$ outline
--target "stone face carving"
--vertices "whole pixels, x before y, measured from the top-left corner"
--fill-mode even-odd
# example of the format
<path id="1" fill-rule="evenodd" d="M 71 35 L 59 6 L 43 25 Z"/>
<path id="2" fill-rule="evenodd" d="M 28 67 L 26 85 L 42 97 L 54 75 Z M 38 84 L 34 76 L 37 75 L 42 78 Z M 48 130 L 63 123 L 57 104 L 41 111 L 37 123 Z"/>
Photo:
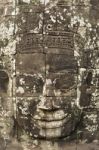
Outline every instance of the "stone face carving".
<path id="1" fill-rule="evenodd" d="M 19 96 L 22 96 L 22 98 L 17 98 L 17 105 L 18 109 L 17 116 L 19 127 L 23 128 L 31 137 L 49 139 L 66 137 L 70 135 L 75 129 L 77 125 L 80 120 L 80 114 L 81 116 L 80 110 L 76 103 L 77 95 L 77 80 L 76 82 L 77 74 L 77 63 L 75 66 L 75 61 L 68 57 L 68 56 L 52 54 L 40 54 L 36 53 L 34 54 L 29 54 L 27 55 L 23 54 L 19 54 L 17 67 L 19 71 L 17 79 L 17 93 L 15 93 Z M 38 63 L 37 61 L 38 58 Z M 70 59 L 69 61 L 67 60 Z M 29 64 L 29 69 L 28 67 Z"/>
<path id="2" fill-rule="evenodd" d="M 22 39 L 19 44 L 19 49 L 18 53 L 16 57 L 16 82 L 17 90 L 16 88 L 17 104 L 17 120 L 19 127 L 19 131 L 21 127 L 30 137 L 41 139 L 49 139 L 49 140 L 66 137 L 71 136 L 72 132 L 76 132 L 76 129 L 80 121 L 81 111 L 79 108 L 79 105 L 77 105 L 77 85 L 78 69 L 78 65 L 77 61 L 74 56 L 74 36 L 73 32 L 68 30 L 67 32 L 59 31 L 48 32 L 50 33 L 42 36 L 42 42 L 40 35 L 37 39 L 37 35 L 31 34 L 26 34 L 30 37 L 23 35 Z M 42 53 L 36 48 L 41 44 Z M 19 137 L 21 138 L 22 133 L 19 133 Z M 35 49 L 35 53 L 29 53 L 34 52 Z M 35 47 L 33 50 L 33 46 Z M 28 50 L 31 49 L 31 51 Z"/>
<path id="3" fill-rule="evenodd" d="M 98 0 L 49 0 L 14 0 L 12 3 L 12 0 L 0 0 L 0 75 L 0 149 L 5 149 L 38 150 L 65 150 L 98 149 L 99 137 L 99 37 L 99 29 Z"/>

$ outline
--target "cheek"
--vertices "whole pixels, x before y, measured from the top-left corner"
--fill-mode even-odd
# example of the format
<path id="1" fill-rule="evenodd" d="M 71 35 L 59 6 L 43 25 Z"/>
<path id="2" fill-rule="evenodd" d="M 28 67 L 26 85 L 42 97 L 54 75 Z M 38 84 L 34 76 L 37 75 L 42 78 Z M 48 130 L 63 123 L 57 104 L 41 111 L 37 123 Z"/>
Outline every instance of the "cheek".
<path id="1" fill-rule="evenodd" d="M 77 98 L 77 96 L 73 96 L 69 95 L 67 96 L 63 96 L 59 97 L 61 96 L 58 97 L 58 96 L 53 99 L 53 105 L 56 106 L 58 106 L 56 107 L 62 109 L 71 107 L 71 109 L 73 105 L 76 104 Z"/>
<path id="2" fill-rule="evenodd" d="M 23 126 L 27 127 L 25 126 L 30 126 L 31 119 L 34 115 L 37 110 L 37 106 L 38 102 L 36 98 L 34 99 L 31 98 L 31 100 L 22 99 L 18 101 L 20 102 L 17 103 L 17 120 L 19 125 L 25 127 Z"/>
<path id="3" fill-rule="evenodd" d="M 75 98 L 76 100 L 77 96 L 77 87 L 72 87 L 69 89 L 62 89 L 54 90 L 54 93 L 56 97 L 60 97 L 58 96 L 63 97 L 69 97 L 67 98 L 72 97 L 74 99 Z"/>

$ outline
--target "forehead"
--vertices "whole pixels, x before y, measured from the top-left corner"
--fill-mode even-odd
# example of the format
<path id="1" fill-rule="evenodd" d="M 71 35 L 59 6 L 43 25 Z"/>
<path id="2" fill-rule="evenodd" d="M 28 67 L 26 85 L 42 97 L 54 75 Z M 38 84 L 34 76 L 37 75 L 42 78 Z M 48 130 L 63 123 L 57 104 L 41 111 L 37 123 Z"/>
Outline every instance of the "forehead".
<path id="1" fill-rule="evenodd" d="M 62 55 L 58 54 L 51 54 L 37 53 L 33 53 L 31 54 L 18 54 L 16 57 L 16 63 L 17 71 L 34 73 L 45 72 L 47 69 L 50 72 L 60 71 L 64 70 L 73 69 L 73 70 L 77 69 L 77 62 L 74 57 L 73 57 L 66 55 L 60 54 Z"/>
<path id="2" fill-rule="evenodd" d="M 27 73 L 33 73 L 44 72 L 45 70 L 45 55 L 44 55 L 40 53 L 41 54 L 37 53 L 32 53 L 34 54 L 30 53 L 32 54 L 18 54 L 16 57 L 16 67 L 17 71 L 21 72 L 22 73 L 26 72 Z"/>

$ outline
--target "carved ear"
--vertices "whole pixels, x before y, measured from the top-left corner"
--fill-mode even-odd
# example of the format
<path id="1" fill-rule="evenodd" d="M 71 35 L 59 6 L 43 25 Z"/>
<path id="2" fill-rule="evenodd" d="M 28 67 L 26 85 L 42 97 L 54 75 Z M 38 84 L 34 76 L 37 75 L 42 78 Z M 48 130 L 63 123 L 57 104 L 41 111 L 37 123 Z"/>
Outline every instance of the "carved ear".
<path id="1" fill-rule="evenodd" d="M 80 106 L 85 107 L 90 105 L 92 93 L 93 91 L 93 86 L 91 82 L 92 82 L 92 72 L 91 71 L 87 73 L 86 78 L 85 76 L 82 80 L 80 91 L 81 91 L 80 100 Z"/>
<path id="2" fill-rule="evenodd" d="M 7 92 L 7 88 L 9 80 L 8 74 L 4 71 L 2 69 L 0 72 L 0 91 L 3 92 Z"/>

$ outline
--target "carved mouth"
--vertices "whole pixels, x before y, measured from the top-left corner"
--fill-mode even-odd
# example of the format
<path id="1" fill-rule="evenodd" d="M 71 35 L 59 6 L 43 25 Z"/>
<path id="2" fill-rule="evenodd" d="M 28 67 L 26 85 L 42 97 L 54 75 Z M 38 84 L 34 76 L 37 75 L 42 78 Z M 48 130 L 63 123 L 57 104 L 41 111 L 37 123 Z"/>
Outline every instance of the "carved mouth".
<path id="1" fill-rule="evenodd" d="M 47 118 L 47 120 L 45 119 L 40 118 L 42 119 L 35 119 L 35 124 L 40 130 L 39 135 L 43 138 L 50 139 L 55 138 L 53 139 L 60 138 L 61 137 L 63 133 L 62 133 L 64 129 L 70 120 L 71 116 L 72 115 L 64 115 L 64 117 L 60 119 L 59 118 L 55 118 L 55 120 L 52 119 L 54 118 Z"/>
<path id="2" fill-rule="evenodd" d="M 38 129 L 39 127 L 40 132 L 39 130 L 39 135 L 44 138 L 50 139 L 51 138 L 57 138 L 61 137 L 63 133 L 62 133 L 64 129 L 68 123 L 71 119 L 71 114 L 66 113 L 62 110 L 58 110 L 54 111 L 46 111 L 42 113 L 41 112 L 37 115 L 35 115 L 32 119 L 33 122 Z"/>
<path id="3" fill-rule="evenodd" d="M 50 118 L 44 119 L 35 119 L 35 122 L 38 127 L 44 129 L 54 129 L 59 128 L 64 126 L 64 124 L 66 124 L 69 120 L 71 116 L 72 115 L 64 115 L 64 117 L 63 118 L 59 120 L 59 118 L 55 118 L 55 120 L 52 119 L 54 118 L 50 119 L 52 118 L 48 119 Z"/>
<path id="4" fill-rule="evenodd" d="M 78 122 L 77 117 L 75 120 L 72 116 L 72 113 L 71 113 L 64 109 L 62 110 L 63 109 L 58 109 L 54 111 L 47 111 L 49 110 L 45 111 L 44 110 L 42 111 L 37 111 L 35 115 L 33 116 L 31 122 L 32 120 L 32 124 L 34 124 L 36 130 L 36 128 L 37 128 L 39 132 L 38 133 L 38 138 L 46 139 L 50 140 L 51 139 L 57 139 L 66 137 L 70 135 L 71 132 L 75 130 L 76 123 Z"/>
<path id="5" fill-rule="evenodd" d="M 55 111 L 54 112 L 52 111 L 50 112 L 46 111 L 48 112 L 43 112 L 43 115 L 40 111 L 39 115 L 35 115 L 32 120 L 33 120 L 34 123 L 35 121 L 35 125 L 40 128 L 45 129 L 53 129 L 63 127 L 64 125 L 65 124 L 70 120 L 71 116 L 71 114 L 66 113 L 65 114 L 63 110 L 59 110 Z"/>
<path id="6" fill-rule="evenodd" d="M 65 114 L 63 110 L 58 110 L 56 111 L 40 111 L 37 115 L 33 116 L 33 119 L 37 120 L 46 121 L 46 122 L 49 121 L 47 122 L 53 121 L 57 121 L 62 120 L 68 116 L 69 115 L 71 114 L 66 113 Z"/>

